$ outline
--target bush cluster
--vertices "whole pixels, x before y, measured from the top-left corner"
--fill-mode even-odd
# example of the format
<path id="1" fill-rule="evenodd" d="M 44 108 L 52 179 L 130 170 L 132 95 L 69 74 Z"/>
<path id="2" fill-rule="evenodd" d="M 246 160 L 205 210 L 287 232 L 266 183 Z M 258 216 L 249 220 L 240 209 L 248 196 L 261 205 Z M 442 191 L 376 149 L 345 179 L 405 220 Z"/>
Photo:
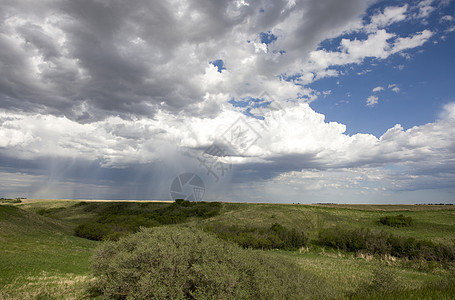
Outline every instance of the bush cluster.
<path id="1" fill-rule="evenodd" d="M 296 265 L 281 257 L 276 257 L 261 251 L 246 249 L 219 239 L 214 235 L 194 229 L 174 226 L 161 226 L 163 227 L 144 228 L 139 232 L 121 239 L 117 242 L 106 241 L 97 249 L 92 260 L 94 274 L 98 278 L 97 287 L 107 298 L 124 299 L 283 299 L 328 298 L 327 289 L 321 289 L 317 286 L 325 286 L 318 278 L 304 272 Z"/>
<path id="2" fill-rule="evenodd" d="M 372 231 L 364 228 L 358 229 L 346 229 L 339 227 L 327 229 L 319 231 L 318 244 L 322 245 L 354 252 L 361 251 L 365 251 L 372 254 L 386 255 L 387 254 L 399 257 L 414 259 L 422 259 L 432 261 L 455 261 L 455 247 L 442 244 L 438 244 L 428 240 L 418 240 L 412 237 L 406 238 L 397 236 L 383 231 L 379 232 Z"/>
<path id="3" fill-rule="evenodd" d="M 76 203 L 72 206 L 75 207 L 79 207 L 88 205 L 90 204 L 84 201 L 80 201 Z"/>
<path id="4" fill-rule="evenodd" d="M 228 226 L 220 224 L 211 225 L 208 230 L 216 233 L 219 238 L 238 244 L 244 248 L 263 249 L 281 249 L 290 250 L 302 247 L 307 245 L 308 239 L 303 232 L 296 231 L 295 229 L 290 230 L 275 222 L 270 228 L 263 228 L 232 226 Z"/>
<path id="5" fill-rule="evenodd" d="M 412 217 L 406 217 L 402 214 L 395 216 L 391 216 L 381 217 L 379 220 L 380 223 L 384 225 L 395 227 L 399 227 L 410 226 L 413 224 L 413 220 Z"/>
<path id="6" fill-rule="evenodd" d="M 394 272 L 387 268 L 383 265 L 378 265 L 373 269 L 372 276 L 371 280 L 366 282 L 358 287 L 356 292 L 349 297 L 352 299 L 366 299 L 377 295 L 381 295 L 381 299 L 387 298 L 394 299 L 390 296 L 402 290 L 402 288 L 399 283 Z"/>
<path id="7" fill-rule="evenodd" d="M 346 296 L 347 299 L 357 300 L 374 299 L 380 300 L 385 299 L 403 300 L 412 299 L 453 299 L 453 295 L 455 295 L 455 274 L 452 270 L 447 278 L 438 281 L 430 282 L 418 288 L 412 289 L 408 289 L 400 285 L 394 272 L 382 266 L 377 266 L 373 271 L 371 280 L 359 286 L 356 292 Z"/>
<path id="8" fill-rule="evenodd" d="M 55 207 L 53 208 L 41 208 L 36 211 L 36 213 L 43 216 L 45 215 L 49 215 L 67 209 L 64 207 Z"/>
<path id="9" fill-rule="evenodd" d="M 12 204 L 19 203 L 23 202 L 21 200 L 21 198 L 10 199 L 6 198 L 0 198 L 0 203 L 5 203 Z"/>
<path id="10" fill-rule="evenodd" d="M 208 218 L 218 214 L 221 207 L 221 203 L 215 202 L 192 202 L 181 200 L 177 201 L 164 207 L 148 210 L 146 205 L 134 206 L 130 203 L 112 203 L 107 207 L 103 207 L 96 221 L 82 224 L 75 228 L 75 234 L 77 236 L 93 240 L 100 240 L 107 239 L 116 240 L 120 237 L 126 234 L 138 231 L 140 227 L 150 227 L 168 224 L 176 224 L 186 222 L 190 217 Z M 96 211 L 101 208 L 94 204 L 84 205 L 84 211 Z"/>

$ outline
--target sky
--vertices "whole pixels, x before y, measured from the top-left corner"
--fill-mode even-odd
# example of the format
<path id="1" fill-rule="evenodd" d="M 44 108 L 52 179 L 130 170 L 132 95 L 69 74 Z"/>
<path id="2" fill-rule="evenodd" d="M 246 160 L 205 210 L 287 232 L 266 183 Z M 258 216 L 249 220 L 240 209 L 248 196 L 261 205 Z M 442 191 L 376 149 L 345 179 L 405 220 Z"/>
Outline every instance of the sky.
<path id="1" fill-rule="evenodd" d="M 183 197 L 191 200 L 288 203 L 455 203 L 455 2 L 450 0 L 394 1 L 351 0 L 257 0 L 207 1 L 185 0 L 156 1 L 84 0 L 2 0 L 0 4 L 0 197 L 84 199 L 147 199 L 168 200 Z"/>

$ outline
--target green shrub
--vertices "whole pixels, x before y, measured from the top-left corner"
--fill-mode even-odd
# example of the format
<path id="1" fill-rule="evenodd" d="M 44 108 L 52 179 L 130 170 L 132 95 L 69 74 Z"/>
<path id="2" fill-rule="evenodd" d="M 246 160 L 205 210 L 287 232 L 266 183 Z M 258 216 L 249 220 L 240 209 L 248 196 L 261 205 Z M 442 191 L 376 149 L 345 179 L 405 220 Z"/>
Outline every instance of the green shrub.
<path id="1" fill-rule="evenodd" d="M 99 241 L 108 239 L 111 240 L 115 240 L 124 235 L 128 232 L 122 228 L 111 226 L 106 224 L 96 223 L 85 223 L 80 225 L 75 228 L 75 235 L 86 239 L 95 240 Z"/>
<path id="2" fill-rule="evenodd" d="M 434 282 L 430 282 L 423 286 L 415 289 L 405 289 L 399 285 L 394 273 L 379 265 L 374 271 L 371 281 L 360 286 L 358 290 L 354 294 L 348 295 L 347 299 L 376 299 L 380 300 L 385 299 L 401 300 L 414 299 L 453 299 L 455 294 L 455 275 L 452 271 L 447 279 Z"/>
<path id="3" fill-rule="evenodd" d="M 48 215 L 59 212 L 60 211 L 65 210 L 65 207 L 56 207 L 52 208 L 41 208 L 36 211 L 37 214 L 42 215 Z"/>
<path id="4" fill-rule="evenodd" d="M 208 218 L 219 214 L 221 207 L 221 203 L 215 202 L 192 202 L 179 199 L 174 203 L 163 206 L 158 206 L 153 203 L 133 203 L 123 202 L 103 204 L 97 203 L 91 203 L 84 205 L 83 211 L 94 213 L 99 215 L 95 222 L 86 223 L 78 226 L 75 230 L 75 235 L 94 240 L 112 239 L 115 240 L 126 233 L 134 233 L 138 231 L 140 227 L 152 227 L 162 225 L 183 223 L 187 221 L 192 217 L 199 218 Z M 42 214 L 48 213 L 48 210 L 43 210 Z M 75 205 L 81 206 L 80 203 Z"/>
<path id="5" fill-rule="evenodd" d="M 22 203 L 21 199 L 19 198 L 12 199 L 0 198 L 0 203 L 14 204 L 18 203 Z"/>
<path id="6" fill-rule="evenodd" d="M 381 217 L 379 220 L 380 223 L 384 225 L 395 227 L 399 227 L 410 226 L 413 224 L 413 219 L 410 217 L 406 217 L 402 214 L 395 216 L 391 216 Z"/>
<path id="7" fill-rule="evenodd" d="M 85 223 L 80 225 L 79 225 L 74 229 L 75 233 L 75 235 L 84 238 L 92 240 L 102 240 L 103 237 L 110 232 L 110 229 L 105 225 L 97 223 Z"/>
<path id="8" fill-rule="evenodd" d="M 210 234 L 195 229 L 172 226 L 145 228 L 139 232 L 121 239 L 117 242 L 104 242 L 97 250 L 92 259 L 93 272 L 98 279 L 98 287 L 106 297 L 120 299 L 283 299 L 326 298 L 330 296 L 326 289 L 317 288 L 324 285 L 317 277 L 302 271 L 298 266 L 281 257 L 276 257 L 263 252 L 245 249 L 221 240 Z"/>
<path id="9" fill-rule="evenodd" d="M 271 227 L 266 229 L 262 228 L 249 227 L 229 226 L 219 224 L 215 224 L 207 227 L 208 230 L 217 234 L 219 238 L 238 244 L 244 248 L 263 249 L 279 249 L 292 250 L 308 245 L 308 239 L 303 232 L 299 232 L 294 229 L 290 230 L 275 222 Z"/>
<path id="10" fill-rule="evenodd" d="M 439 261 L 446 262 L 455 260 L 455 247 L 449 245 L 439 244 L 426 240 L 417 240 L 413 238 L 408 238 L 396 236 L 392 234 L 381 231 L 377 232 L 362 228 L 360 229 L 347 229 L 339 227 L 320 230 L 317 242 L 321 245 L 352 252 L 363 251 L 373 254 L 383 255 L 388 254 L 398 257 L 413 259 L 422 259 L 430 261 Z"/>
<path id="11" fill-rule="evenodd" d="M 374 268 L 371 280 L 360 286 L 357 291 L 356 296 L 360 298 L 366 298 L 369 296 L 378 294 L 385 298 L 398 291 L 402 289 L 400 286 L 395 274 L 391 270 L 386 267 L 382 265 L 379 265 Z"/>

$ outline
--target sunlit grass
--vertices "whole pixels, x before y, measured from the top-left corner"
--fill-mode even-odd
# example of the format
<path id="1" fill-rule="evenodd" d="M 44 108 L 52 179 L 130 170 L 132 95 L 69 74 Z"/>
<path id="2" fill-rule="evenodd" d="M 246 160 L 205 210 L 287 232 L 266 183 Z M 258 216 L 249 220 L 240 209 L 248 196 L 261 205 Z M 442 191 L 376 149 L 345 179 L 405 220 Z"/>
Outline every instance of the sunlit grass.
<path id="1" fill-rule="evenodd" d="M 89 293 L 90 285 L 93 280 L 90 276 L 84 276 L 65 273 L 48 273 L 43 271 L 38 276 L 31 276 L 17 277 L 11 282 L 3 286 L 0 292 L 0 299 L 81 299 L 90 297 Z"/>
<path id="2" fill-rule="evenodd" d="M 330 283 L 339 295 L 343 295 L 354 292 L 362 285 L 370 280 L 375 266 L 382 265 L 392 270 L 401 286 L 406 289 L 413 289 L 418 288 L 427 283 L 435 282 L 444 278 L 449 274 L 446 270 L 441 270 L 430 272 L 419 271 L 414 268 L 403 268 L 403 264 L 398 261 L 386 261 L 380 257 L 368 256 L 360 256 L 353 253 L 347 253 L 333 249 L 315 246 L 310 246 L 308 252 L 294 251 L 272 251 L 279 255 L 288 257 L 294 261 L 305 270 L 309 271 Z"/>
<path id="3" fill-rule="evenodd" d="M 74 229 L 77 225 L 95 220 L 107 205 L 101 203 L 89 212 L 84 205 L 77 205 L 80 201 L 25 201 L 21 203 L 0 205 L 0 299 L 80 299 L 88 296 L 88 288 L 93 278 L 89 260 L 99 243 L 74 236 Z M 454 243 L 455 231 L 455 208 L 446 206 L 412 206 L 306 205 L 254 204 L 224 203 L 219 215 L 206 219 L 190 219 L 191 226 L 203 227 L 212 224 L 219 224 L 268 228 L 274 223 L 278 223 L 287 228 L 301 230 L 311 238 L 316 240 L 319 230 L 336 226 L 353 229 L 360 228 L 368 228 L 375 231 L 386 231 L 398 236 L 411 237 L 449 244 Z M 442 280 L 448 276 L 448 270 L 440 265 L 423 262 L 392 258 L 386 259 L 377 256 L 343 252 L 310 244 L 308 250 L 292 251 L 270 250 L 269 254 L 283 256 L 297 264 L 303 269 L 325 280 L 340 298 L 355 291 L 370 280 L 375 266 L 382 265 L 393 272 L 401 287 L 408 290 L 421 288 L 428 292 L 433 291 L 425 286 Z M 413 226 L 396 228 L 379 224 L 379 217 L 401 214 L 412 217 Z M 156 203 L 149 207 L 161 208 L 169 205 L 169 203 Z"/>

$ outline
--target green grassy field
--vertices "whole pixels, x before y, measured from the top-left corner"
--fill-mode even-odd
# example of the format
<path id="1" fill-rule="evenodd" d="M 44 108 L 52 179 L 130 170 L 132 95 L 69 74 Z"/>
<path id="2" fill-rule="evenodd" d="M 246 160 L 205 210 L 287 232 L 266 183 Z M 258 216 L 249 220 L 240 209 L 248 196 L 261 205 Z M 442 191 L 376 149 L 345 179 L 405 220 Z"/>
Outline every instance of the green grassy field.
<path id="1" fill-rule="evenodd" d="M 98 202 L 94 204 L 81 205 L 75 200 L 23 200 L 22 203 L 0 204 L 0 299 L 79 299 L 90 298 L 90 287 L 93 277 L 90 266 L 90 258 L 95 250 L 102 242 L 89 240 L 74 236 L 74 228 L 81 224 L 98 221 L 101 215 L 113 207 L 116 202 Z M 254 204 L 223 203 L 218 215 L 207 218 L 190 217 L 184 221 L 189 225 L 204 229 L 215 224 L 229 226 L 268 228 L 274 223 L 278 223 L 287 228 L 303 231 L 312 240 L 316 239 L 320 230 L 339 226 L 350 229 L 367 228 L 376 231 L 385 231 L 399 236 L 430 240 L 434 242 L 455 245 L 455 206 L 371 205 L 310 205 Z M 269 250 L 270 254 L 286 258 L 325 281 L 335 292 L 337 298 L 342 298 L 356 291 L 371 280 L 375 269 L 380 266 L 391 272 L 401 288 L 407 290 L 416 290 L 444 280 L 450 276 L 450 267 L 432 262 L 416 261 L 359 253 L 347 252 L 310 243 L 307 247 L 291 251 L 277 250 Z M 399 228 L 382 225 L 378 222 L 379 217 L 402 214 L 413 219 L 412 226 Z M 150 213 L 168 207 L 171 203 L 152 203 L 145 205 L 138 203 L 132 203 L 127 208 L 136 211 L 143 209 Z M 442 297 L 452 298 L 445 293 Z"/>

